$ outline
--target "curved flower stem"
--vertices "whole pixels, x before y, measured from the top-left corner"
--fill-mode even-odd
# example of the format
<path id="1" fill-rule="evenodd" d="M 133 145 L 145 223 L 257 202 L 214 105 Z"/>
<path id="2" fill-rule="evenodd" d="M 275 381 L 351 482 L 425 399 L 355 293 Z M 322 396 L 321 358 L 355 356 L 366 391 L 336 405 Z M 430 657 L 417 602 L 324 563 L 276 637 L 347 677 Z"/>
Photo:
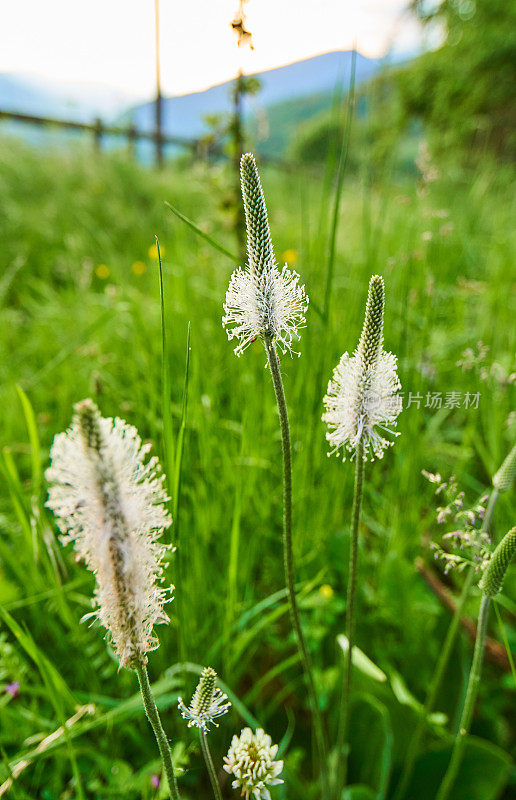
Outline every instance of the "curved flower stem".
<path id="1" fill-rule="evenodd" d="M 288 414 L 279 360 L 274 342 L 271 338 L 265 338 L 264 343 L 274 387 L 280 421 L 282 442 L 284 506 L 283 523 L 283 552 L 285 577 L 291 621 L 297 640 L 298 648 L 304 670 L 311 702 L 313 721 L 320 761 L 320 770 L 323 800 L 327 800 L 329 793 L 327 767 L 327 750 L 322 721 L 313 675 L 311 661 L 301 626 L 295 591 L 292 539 L 292 480 L 290 435 Z"/>
<path id="2" fill-rule="evenodd" d="M 156 704 L 154 699 L 150 685 L 146 667 L 142 663 L 136 662 L 134 668 L 137 674 L 139 682 L 145 710 L 148 719 L 153 729 L 160 753 L 165 773 L 167 777 L 170 793 L 173 800 L 180 800 L 171 754 L 170 746 L 163 728 Z"/>
<path id="3" fill-rule="evenodd" d="M 206 733 L 202 728 L 199 729 L 201 745 L 204 758 L 209 775 L 214 795 L 216 800 L 222 800 L 222 796 L 211 754 L 208 743 Z"/>
<path id="4" fill-rule="evenodd" d="M 413 771 L 429 715 L 433 711 L 438 694 L 451 654 L 459 628 L 460 620 L 476 574 L 472 568 L 467 575 L 452 619 L 450 623 L 432 679 L 421 715 L 409 744 L 400 779 L 392 800 L 402 800 L 406 793 Z M 482 527 L 482 532 L 488 532 L 491 527 L 492 518 L 499 495 L 498 489 L 494 489 L 490 496 Z"/>
<path id="5" fill-rule="evenodd" d="M 451 759 L 446 773 L 436 796 L 436 800 L 445 800 L 449 797 L 459 770 L 463 755 L 466 742 L 466 737 L 469 731 L 480 680 L 486 635 L 488 615 L 490 606 L 490 596 L 482 595 L 479 614 L 476 639 L 473 660 L 470 672 L 466 697 L 455 741 Z"/>
<path id="6" fill-rule="evenodd" d="M 339 727 L 337 737 L 337 755 L 336 796 L 340 797 L 339 785 L 345 789 L 347 778 L 348 744 L 347 740 L 349 716 L 349 705 L 352 671 L 352 655 L 354 643 L 356 589 L 357 583 L 358 539 L 363 490 L 364 467 L 363 450 L 363 441 L 361 440 L 358 445 L 355 457 L 356 461 L 354 490 L 352 510 L 349 564 L 346 606 L 345 631 L 348 642 L 348 649 L 345 655 L 345 668 L 343 680 L 340 706 Z"/>

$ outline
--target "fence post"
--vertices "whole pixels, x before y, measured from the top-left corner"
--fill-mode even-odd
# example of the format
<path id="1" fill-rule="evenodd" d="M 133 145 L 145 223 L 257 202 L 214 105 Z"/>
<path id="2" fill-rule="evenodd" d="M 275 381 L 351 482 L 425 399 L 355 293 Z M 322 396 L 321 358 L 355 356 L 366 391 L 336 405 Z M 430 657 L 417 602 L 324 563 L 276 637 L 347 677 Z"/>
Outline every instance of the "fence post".
<path id="1" fill-rule="evenodd" d="M 102 140 L 103 124 L 101 118 L 96 118 L 94 125 L 94 144 L 96 152 L 101 152 Z"/>
<path id="2" fill-rule="evenodd" d="M 137 130 L 134 123 L 129 126 L 127 134 L 129 153 L 131 157 L 136 158 L 136 152 Z"/>
<path id="3" fill-rule="evenodd" d="M 154 136 L 156 148 L 156 163 L 159 169 L 161 169 L 163 165 L 163 137 L 161 117 L 161 97 L 156 99 L 156 129 L 154 133 Z"/>
<path id="4" fill-rule="evenodd" d="M 155 44 L 156 66 L 156 87 L 155 110 L 155 130 L 156 160 L 157 166 L 161 169 L 163 165 L 163 141 L 162 118 L 162 102 L 161 81 L 160 58 L 160 15 L 159 0 L 155 0 Z"/>

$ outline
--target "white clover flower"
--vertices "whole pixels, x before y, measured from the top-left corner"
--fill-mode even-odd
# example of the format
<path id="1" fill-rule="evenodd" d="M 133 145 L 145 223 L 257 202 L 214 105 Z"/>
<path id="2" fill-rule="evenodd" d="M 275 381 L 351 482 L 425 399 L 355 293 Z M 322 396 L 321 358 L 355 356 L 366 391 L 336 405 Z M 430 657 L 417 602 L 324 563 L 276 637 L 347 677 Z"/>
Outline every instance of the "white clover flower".
<path id="1" fill-rule="evenodd" d="M 252 797 L 256 800 L 272 800 L 267 786 L 280 784 L 285 782 L 277 777 L 283 771 L 283 760 L 275 760 L 279 745 L 272 745 L 271 737 L 260 728 L 254 733 L 248 726 L 242 730 L 240 737 L 233 736 L 228 753 L 224 758 L 225 763 L 223 767 L 226 772 L 234 775 L 235 779 L 232 783 L 232 788 L 241 788 L 241 794 L 247 800 Z"/>
<path id="2" fill-rule="evenodd" d="M 299 339 L 299 330 L 306 322 L 305 316 L 309 303 L 304 286 L 299 285 L 300 276 L 285 265 L 281 271 L 277 266 L 272 245 L 266 205 L 254 157 L 248 153 L 241 157 L 241 181 L 246 223 L 248 263 L 246 268 L 239 268 L 232 274 L 226 295 L 222 323 L 230 340 L 234 338 L 240 340 L 234 351 L 238 357 L 256 338 L 266 338 L 278 343 L 283 352 L 292 353 L 292 342 Z"/>
<path id="3" fill-rule="evenodd" d="M 203 670 L 189 707 L 186 707 L 181 697 L 178 698 L 178 704 L 182 717 L 189 720 L 188 727 L 194 726 L 207 732 L 211 723 L 217 727 L 214 719 L 225 714 L 232 705 L 227 696 L 216 685 L 217 674 L 210 666 Z"/>
<path id="4" fill-rule="evenodd" d="M 145 461 L 151 445 L 143 445 L 136 429 L 121 419 L 102 418 L 91 399 L 76 405 L 73 423 L 67 431 L 56 436 L 51 449 L 51 465 L 46 474 L 50 487 L 47 505 L 56 515 L 63 543 L 73 542 L 78 558 L 83 559 L 96 578 L 95 601 L 97 608 L 93 614 L 109 632 L 121 666 L 131 666 L 136 660 L 145 665 L 148 652 L 159 645 L 153 630 L 155 624 L 169 621 L 163 606 L 170 598 L 170 590 L 161 586 L 164 554 L 167 548 L 159 542 L 160 535 L 172 522 L 163 504 L 167 501 L 157 457 Z"/>
<path id="5" fill-rule="evenodd" d="M 397 432 L 393 430 L 402 407 L 402 399 L 397 393 L 401 386 L 397 373 L 397 356 L 383 350 L 383 323 L 384 289 L 383 279 L 379 276 L 373 276 L 370 281 L 364 326 L 359 344 L 352 356 L 345 352 L 335 370 L 328 386 L 328 391 L 323 400 L 326 410 L 322 418 L 329 428 L 326 437 L 332 448 L 331 453 L 339 453 L 344 447 L 355 456 L 361 444 L 364 461 L 371 452 L 371 460 L 382 457 L 385 448 L 393 444 L 383 433 L 398 436 Z"/>

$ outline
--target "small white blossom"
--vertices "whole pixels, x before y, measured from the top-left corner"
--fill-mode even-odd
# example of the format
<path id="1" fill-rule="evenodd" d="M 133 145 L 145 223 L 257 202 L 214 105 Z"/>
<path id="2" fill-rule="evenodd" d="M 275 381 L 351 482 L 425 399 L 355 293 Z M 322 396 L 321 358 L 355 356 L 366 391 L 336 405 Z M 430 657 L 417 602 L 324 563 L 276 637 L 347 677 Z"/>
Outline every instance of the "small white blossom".
<path id="1" fill-rule="evenodd" d="M 304 286 L 299 286 L 299 275 L 291 270 L 285 265 L 281 272 L 273 262 L 265 265 L 261 273 L 254 271 L 249 267 L 239 268 L 232 274 L 226 296 L 222 322 L 227 331 L 228 339 L 238 338 L 238 344 L 234 351 L 239 356 L 258 337 L 269 337 L 279 345 L 284 353 L 288 351 L 292 354 L 292 342 L 300 339 L 299 328 L 304 327 L 306 320 L 305 316 L 309 303 Z"/>
<path id="2" fill-rule="evenodd" d="M 397 393 L 401 386 L 397 373 L 397 356 L 383 350 L 383 280 L 378 276 L 372 276 L 370 284 L 364 326 L 359 344 L 352 356 L 345 352 L 334 370 L 332 380 L 329 381 L 327 393 L 323 400 L 326 410 L 322 418 L 329 428 L 326 437 L 331 446 L 331 453 L 338 453 L 344 448 L 355 455 L 361 442 L 365 461 L 372 449 L 371 460 L 382 457 L 385 448 L 393 444 L 382 434 L 399 435 L 393 429 L 402 407 L 402 399 Z"/>
<path id="3" fill-rule="evenodd" d="M 130 666 L 136 660 L 146 664 L 146 653 L 159 645 L 153 630 L 155 624 L 168 621 L 164 606 L 171 592 L 161 586 L 164 553 L 167 548 L 158 541 L 163 531 L 170 526 L 171 519 L 163 504 L 167 501 L 157 457 L 146 460 L 151 445 L 142 443 L 136 429 L 121 419 L 101 418 L 92 400 L 77 404 L 73 423 L 67 431 L 56 436 L 51 449 L 51 465 L 46 474 L 50 487 L 47 505 L 56 515 L 64 543 L 73 542 L 78 558 L 83 559 L 96 578 L 95 603 L 97 607 L 94 615 L 109 632 L 122 666 Z"/>
<path id="4" fill-rule="evenodd" d="M 211 723 L 217 727 L 214 719 L 225 714 L 232 705 L 227 696 L 216 685 L 217 674 L 210 666 L 203 670 L 189 707 L 186 707 L 181 697 L 178 698 L 178 704 L 182 717 L 189 720 L 188 727 L 195 726 L 207 732 Z"/>
<path id="5" fill-rule="evenodd" d="M 242 730 L 240 737 L 234 735 L 228 753 L 224 758 L 224 770 L 235 777 L 232 788 L 241 788 L 241 795 L 248 800 L 252 797 L 256 800 L 271 800 L 270 792 L 267 787 L 285 782 L 278 778 L 283 769 L 283 760 L 275 760 L 279 745 L 272 745 L 271 737 L 260 728 L 255 733 L 248 727 Z"/>

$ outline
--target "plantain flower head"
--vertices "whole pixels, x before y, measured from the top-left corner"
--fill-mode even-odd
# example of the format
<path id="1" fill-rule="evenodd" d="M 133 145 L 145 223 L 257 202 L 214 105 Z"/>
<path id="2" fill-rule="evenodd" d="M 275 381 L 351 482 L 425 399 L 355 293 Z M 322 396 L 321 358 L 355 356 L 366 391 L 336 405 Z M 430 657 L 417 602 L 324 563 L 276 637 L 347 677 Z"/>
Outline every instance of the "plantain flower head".
<path id="1" fill-rule="evenodd" d="M 509 491 L 516 476 L 516 444 L 515 444 L 506 458 L 500 468 L 494 476 L 492 482 L 494 487 L 500 492 Z"/>
<path id="2" fill-rule="evenodd" d="M 210 724 L 217 726 L 214 719 L 225 714 L 232 705 L 227 696 L 216 686 L 217 674 L 210 666 L 203 670 L 189 707 L 185 706 L 182 698 L 178 697 L 178 704 L 182 717 L 189 720 L 188 727 L 195 726 L 207 732 Z"/>
<path id="3" fill-rule="evenodd" d="M 382 458 L 385 448 L 394 443 L 383 434 L 398 435 L 394 428 L 402 406 L 402 399 L 397 393 L 401 386 L 397 373 L 397 356 L 383 350 L 384 283 L 380 276 L 373 276 L 370 281 L 364 325 L 359 343 L 352 356 L 345 352 L 335 368 L 323 401 L 326 409 L 322 418 L 329 428 L 326 437 L 331 447 L 330 453 L 340 453 L 344 448 L 355 456 L 360 446 L 364 459 Z"/>
<path id="4" fill-rule="evenodd" d="M 283 769 L 283 760 L 275 760 L 279 745 L 272 745 L 271 737 L 260 728 L 254 734 L 251 728 L 247 727 L 241 731 L 240 737 L 234 736 L 223 766 L 224 770 L 235 777 L 231 787 L 241 789 L 241 795 L 247 799 L 252 798 L 256 800 L 271 800 L 270 792 L 267 787 L 285 782 L 278 778 Z"/>
<path id="5" fill-rule="evenodd" d="M 67 431 L 56 436 L 51 449 L 51 465 L 45 474 L 50 484 L 47 505 L 56 516 L 63 543 L 72 542 L 78 556 L 95 575 L 96 581 L 94 615 L 108 631 L 121 666 L 132 666 L 136 660 L 145 665 L 148 653 L 159 645 L 153 630 L 155 624 L 169 621 L 163 607 L 170 598 L 170 589 L 162 588 L 163 559 L 167 548 L 159 540 L 162 533 L 172 522 L 165 507 L 166 497 L 157 457 L 146 459 L 151 446 L 142 443 L 136 429 L 121 419 L 102 418 L 95 404 L 89 399 L 76 405 L 72 424 Z"/>
<path id="6" fill-rule="evenodd" d="M 479 586 L 485 596 L 494 597 L 502 591 L 505 578 L 510 564 L 516 552 L 516 527 L 513 527 L 504 537 L 497 546 L 489 558 L 483 565 L 484 569 L 483 575 L 479 583 Z"/>
<path id="7" fill-rule="evenodd" d="M 266 205 L 254 157 L 250 154 L 244 154 L 241 160 L 241 181 L 246 221 L 248 262 L 245 268 L 240 267 L 232 274 L 226 295 L 222 323 L 226 329 L 229 340 L 238 339 L 234 352 L 239 356 L 256 338 L 268 338 L 278 343 L 283 352 L 292 353 L 292 344 L 300 338 L 298 329 L 305 326 L 308 301 L 304 287 L 299 284 L 300 276 L 285 265 L 281 270 L 277 266 L 272 245 Z"/>

